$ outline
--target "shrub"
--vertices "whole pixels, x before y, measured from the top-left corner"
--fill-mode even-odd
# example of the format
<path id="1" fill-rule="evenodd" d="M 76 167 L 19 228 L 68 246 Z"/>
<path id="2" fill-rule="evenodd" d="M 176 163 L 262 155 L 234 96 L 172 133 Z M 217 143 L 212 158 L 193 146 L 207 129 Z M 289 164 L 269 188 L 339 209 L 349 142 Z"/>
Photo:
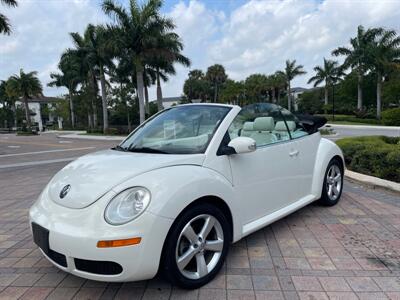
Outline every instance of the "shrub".
<path id="1" fill-rule="evenodd" d="M 342 150 L 344 154 L 346 164 L 349 169 L 354 171 L 389 180 L 400 182 L 400 137 L 371 136 L 369 137 L 345 138 L 336 142 Z"/>
<path id="2" fill-rule="evenodd" d="M 400 126 L 400 108 L 396 108 L 392 109 L 389 109 L 382 112 L 382 121 L 384 125 L 393 126 Z"/>

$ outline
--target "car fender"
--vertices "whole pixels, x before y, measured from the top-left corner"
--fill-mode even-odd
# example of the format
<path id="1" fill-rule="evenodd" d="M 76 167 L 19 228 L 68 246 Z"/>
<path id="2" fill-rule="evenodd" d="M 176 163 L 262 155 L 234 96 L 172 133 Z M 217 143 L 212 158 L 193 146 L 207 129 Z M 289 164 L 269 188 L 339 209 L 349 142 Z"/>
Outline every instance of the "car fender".
<path id="1" fill-rule="evenodd" d="M 322 187 L 326 170 L 329 163 L 334 156 L 339 156 L 342 160 L 344 166 L 344 159 L 343 154 L 340 148 L 333 142 L 325 138 L 321 138 L 318 148 L 315 163 L 313 174 L 312 187 L 312 194 L 316 196 L 316 199 L 320 199 L 322 191 Z"/>
<path id="2" fill-rule="evenodd" d="M 161 168 L 144 173 L 126 181 L 113 189 L 117 193 L 134 186 L 142 186 L 147 188 L 151 193 L 152 198 L 147 210 L 152 213 L 167 218 L 174 219 L 187 207 L 193 202 L 204 197 L 217 197 L 223 200 L 229 208 L 232 216 L 233 230 L 233 242 L 241 238 L 241 229 L 240 208 L 236 200 L 232 184 L 227 179 L 217 172 L 211 169 L 195 165 L 180 165 Z"/>

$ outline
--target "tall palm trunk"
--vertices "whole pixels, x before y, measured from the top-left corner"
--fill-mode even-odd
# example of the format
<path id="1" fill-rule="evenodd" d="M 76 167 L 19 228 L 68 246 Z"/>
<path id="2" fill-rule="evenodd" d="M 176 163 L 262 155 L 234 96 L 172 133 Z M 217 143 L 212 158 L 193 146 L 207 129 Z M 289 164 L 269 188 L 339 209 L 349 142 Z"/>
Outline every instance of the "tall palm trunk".
<path id="1" fill-rule="evenodd" d="M 214 94 L 214 103 L 218 102 L 217 101 L 218 87 L 217 83 L 216 85 L 215 83 Z"/>
<path id="2" fill-rule="evenodd" d="M 362 109 L 363 105 L 363 101 L 362 96 L 363 98 L 362 91 L 362 79 L 363 79 L 361 74 L 359 74 L 358 77 L 358 81 L 357 86 L 358 90 L 357 99 L 357 107 L 360 111 Z"/>
<path id="3" fill-rule="evenodd" d="M 290 80 L 288 83 L 288 110 L 291 111 L 291 91 Z"/>
<path id="4" fill-rule="evenodd" d="M 162 97 L 162 91 L 160 82 L 160 78 L 159 69 L 157 69 L 157 99 L 158 111 L 159 111 L 163 110 Z"/>
<path id="5" fill-rule="evenodd" d="M 31 125 L 30 115 L 28 102 L 28 98 L 29 97 L 25 96 L 23 98 L 25 109 L 25 113 L 26 123 L 27 127 L 30 127 Z"/>
<path id="6" fill-rule="evenodd" d="M 149 114 L 149 97 L 148 88 L 145 84 L 144 90 L 145 100 L 145 110 L 146 114 L 150 115 Z"/>
<path id="7" fill-rule="evenodd" d="M 17 114 L 16 103 L 14 102 L 11 107 L 12 111 L 13 111 L 14 123 L 14 127 L 17 128 Z"/>
<path id="8" fill-rule="evenodd" d="M 91 70 L 89 75 L 92 88 L 92 92 L 91 103 L 93 116 L 92 119 L 92 123 L 94 128 L 97 127 L 97 110 L 96 103 L 95 103 L 97 99 L 97 88 L 96 90 L 97 81 L 93 71 Z"/>
<path id="9" fill-rule="evenodd" d="M 329 91 L 327 83 L 324 88 L 324 114 L 327 114 L 327 107 L 328 103 Z"/>
<path id="10" fill-rule="evenodd" d="M 376 97 L 377 103 L 377 109 L 376 113 L 377 119 L 380 119 L 381 117 L 382 98 L 382 76 L 380 72 L 378 72 L 377 77 L 377 93 Z"/>
<path id="11" fill-rule="evenodd" d="M 69 98 L 70 110 L 71 126 L 73 128 L 74 128 L 75 122 L 75 118 L 73 102 L 73 96 L 72 89 L 70 86 L 69 91 Z"/>
<path id="12" fill-rule="evenodd" d="M 140 124 L 144 122 L 145 120 L 145 116 L 144 97 L 144 90 L 143 71 L 143 67 L 139 62 L 136 66 L 137 74 L 137 91 L 139 102 L 139 108 Z"/>
<path id="13" fill-rule="evenodd" d="M 105 79 L 103 67 L 100 63 L 100 80 L 101 86 L 102 102 L 103 122 L 103 131 L 105 134 L 108 129 L 108 113 L 107 108 L 106 89 Z"/>

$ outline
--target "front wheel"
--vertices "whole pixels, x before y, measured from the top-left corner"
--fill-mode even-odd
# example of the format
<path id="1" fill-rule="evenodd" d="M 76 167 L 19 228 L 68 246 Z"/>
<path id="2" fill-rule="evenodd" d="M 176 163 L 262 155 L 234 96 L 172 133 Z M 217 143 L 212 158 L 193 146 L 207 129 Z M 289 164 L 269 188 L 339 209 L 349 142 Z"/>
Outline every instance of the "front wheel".
<path id="1" fill-rule="evenodd" d="M 213 279 L 221 268 L 227 254 L 231 238 L 229 222 L 221 210 L 214 206 L 207 203 L 201 203 L 183 212 L 174 224 L 167 238 L 163 258 L 164 270 L 167 277 L 172 283 L 181 287 L 190 289 L 199 288 Z"/>
<path id="2" fill-rule="evenodd" d="M 340 199 L 342 193 L 343 185 L 343 177 L 344 177 L 342 164 L 340 160 L 334 157 L 330 162 L 325 173 L 324 181 L 322 191 L 320 202 L 323 205 L 328 206 L 332 206 L 338 203 Z"/>

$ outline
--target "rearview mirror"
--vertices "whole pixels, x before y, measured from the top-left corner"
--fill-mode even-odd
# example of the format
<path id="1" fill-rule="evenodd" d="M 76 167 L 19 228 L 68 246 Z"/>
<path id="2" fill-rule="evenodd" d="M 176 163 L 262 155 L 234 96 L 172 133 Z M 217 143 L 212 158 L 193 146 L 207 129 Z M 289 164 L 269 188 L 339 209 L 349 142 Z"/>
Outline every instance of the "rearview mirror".
<path id="1" fill-rule="evenodd" d="M 246 153 L 252 152 L 256 150 L 256 143 L 254 139 L 247 137 L 237 137 L 235 138 L 229 142 L 228 146 L 234 148 L 237 154 Z"/>

